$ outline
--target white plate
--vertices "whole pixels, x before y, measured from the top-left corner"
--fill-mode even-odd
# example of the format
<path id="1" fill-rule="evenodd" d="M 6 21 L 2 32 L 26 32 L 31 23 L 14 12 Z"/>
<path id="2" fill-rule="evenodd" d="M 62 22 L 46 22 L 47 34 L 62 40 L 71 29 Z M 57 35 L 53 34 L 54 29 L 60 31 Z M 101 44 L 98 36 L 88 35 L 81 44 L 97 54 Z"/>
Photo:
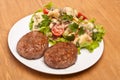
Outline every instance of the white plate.
<path id="1" fill-rule="evenodd" d="M 54 69 L 50 68 L 47 66 L 45 64 L 43 60 L 43 57 L 39 59 L 33 60 L 28 60 L 22 57 L 17 53 L 16 49 L 16 45 L 20 38 L 27 33 L 30 32 L 29 28 L 29 24 L 31 16 L 30 14 L 29 16 L 27 16 L 23 18 L 14 24 L 9 33 L 8 38 L 8 44 L 10 49 L 12 53 L 15 57 L 18 60 L 25 65 L 35 70 L 45 73 L 51 74 L 62 75 L 76 73 L 84 70 L 90 67 L 96 63 L 100 58 L 101 57 L 103 52 L 104 46 L 103 40 L 101 41 L 103 42 L 101 42 L 99 47 L 95 49 L 93 53 L 89 53 L 86 49 L 81 50 L 81 54 L 79 55 L 78 56 L 76 63 L 70 67 L 65 69 Z"/>

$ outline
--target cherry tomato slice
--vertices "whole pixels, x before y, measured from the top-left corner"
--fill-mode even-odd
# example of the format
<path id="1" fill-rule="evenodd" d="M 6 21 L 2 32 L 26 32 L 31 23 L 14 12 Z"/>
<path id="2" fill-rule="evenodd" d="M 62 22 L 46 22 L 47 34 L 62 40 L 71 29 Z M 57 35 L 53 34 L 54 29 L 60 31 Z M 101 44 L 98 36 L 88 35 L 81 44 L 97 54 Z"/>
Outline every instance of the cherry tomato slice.
<path id="1" fill-rule="evenodd" d="M 53 35 L 57 36 L 61 36 L 63 34 L 64 30 L 65 29 L 61 27 L 61 25 L 56 24 L 56 25 L 52 27 L 51 32 L 52 30 Z"/>
<path id="2" fill-rule="evenodd" d="M 44 7 L 43 12 L 44 14 L 48 14 L 49 10 L 45 8 Z"/>
<path id="3" fill-rule="evenodd" d="M 82 15 L 83 16 L 83 20 L 88 18 L 82 14 L 81 14 L 79 11 L 77 16 L 79 19 Z"/>

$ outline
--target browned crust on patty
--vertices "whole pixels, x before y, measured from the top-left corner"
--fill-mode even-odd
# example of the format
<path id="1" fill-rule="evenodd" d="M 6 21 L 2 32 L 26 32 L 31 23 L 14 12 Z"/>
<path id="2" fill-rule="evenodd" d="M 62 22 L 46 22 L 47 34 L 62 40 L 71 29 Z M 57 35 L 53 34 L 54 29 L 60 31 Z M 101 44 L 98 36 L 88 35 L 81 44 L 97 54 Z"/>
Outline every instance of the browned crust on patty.
<path id="1" fill-rule="evenodd" d="M 77 50 L 76 46 L 72 43 L 68 42 L 62 42 L 58 43 L 51 47 L 46 50 L 44 54 L 44 61 L 49 67 L 59 69 L 66 68 L 72 65 L 76 62 L 77 56 Z"/>
<path id="2" fill-rule="evenodd" d="M 37 31 L 33 31 L 31 32 L 30 32 L 26 34 L 18 41 L 17 46 L 17 51 L 19 54 L 20 55 L 25 58 L 30 59 L 35 59 L 39 58 L 43 56 L 44 52 L 48 47 L 48 40 L 46 36 L 42 33 Z"/>

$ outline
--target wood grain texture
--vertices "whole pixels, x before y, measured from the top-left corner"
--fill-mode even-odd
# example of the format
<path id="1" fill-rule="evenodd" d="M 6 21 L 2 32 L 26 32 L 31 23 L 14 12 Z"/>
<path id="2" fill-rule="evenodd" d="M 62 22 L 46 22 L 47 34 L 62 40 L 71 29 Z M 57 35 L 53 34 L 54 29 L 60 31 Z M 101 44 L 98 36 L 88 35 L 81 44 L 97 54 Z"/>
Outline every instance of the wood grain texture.
<path id="1" fill-rule="evenodd" d="M 0 80 L 120 80 L 120 35 L 120 0 L 73 0 L 75 1 L 69 0 L 0 0 Z M 103 55 L 99 62 L 92 67 L 82 72 L 70 75 L 61 76 L 51 75 L 46 74 L 35 71 L 25 66 L 15 59 L 15 58 L 11 53 L 8 47 L 8 45 L 7 40 L 9 31 L 15 22 L 27 15 L 31 14 L 37 10 L 38 9 L 42 7 L 42 5 L 48 2 L 51 1 L 57 5 L 55 6 L 61 7 L 70 6 L 77 9 L 78 10 L 88 17 L 90 18 L 94 17 L 97 19 L 97 23 L 103 24 L 106 31 L 106 33 L 104 37 L 105 47 Z"/>

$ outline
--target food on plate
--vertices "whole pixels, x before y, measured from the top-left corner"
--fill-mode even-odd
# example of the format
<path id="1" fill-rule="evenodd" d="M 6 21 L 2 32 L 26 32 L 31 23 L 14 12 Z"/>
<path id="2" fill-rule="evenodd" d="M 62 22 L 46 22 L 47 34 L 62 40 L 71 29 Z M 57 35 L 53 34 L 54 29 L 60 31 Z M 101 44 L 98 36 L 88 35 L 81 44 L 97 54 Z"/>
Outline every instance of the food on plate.
<path id="1" fill-rule="evenodd" d="M 99 43 L 103 38 L 105 31 L 102 25 L 98 24 L 95 23 L 95 19 L 89 19 L 81 13 L 75 9 L 71 8 L 72 7 L 57 8 L 53 7 L 52 3 L 48 3 L 48 4 L 44 6 L 44 8 L 37 11 L 32 15 L 31 20 L 29 26 L 30 30 L 33 31 L 39 31 L 46 35 L 48 37 L 49 43 L 49 44 L 54 45 L 58 43 L 59 42 L 71 42 L 76 45 L 77 48 L 80 53 L 80 49 L 84 48 L 88 50 L 90 51 L 88 52 L 93 52 L 98 46 L 99 48 Z"/>
<path id="2" fill-rule="evenodd" d="M 37 31 L 33 31 L 31 32 L 30 32 L 26 34 L 18 41 L 17 46 L 17 51 L 19 54 L 20 55 L 25 58 L 30 59 L 35 59 L 39 58 L 43 56 L 44 52 L 48 47 L 48 40 L 46 36 L 42 33 Z"/>
<path id="3" fill-rule="evenodd" d="M 74 64 L 75 64 L 77 57 L 78 53 L 77 55 L 77 51 L 78 51 L 76 47 L 73 43 L 69 42 L 60 42 L 51 47 L 46 50 L 44 54 L 44 61 L 48 66 L 52 68 L 61 69 L 66 68 Z"/>

